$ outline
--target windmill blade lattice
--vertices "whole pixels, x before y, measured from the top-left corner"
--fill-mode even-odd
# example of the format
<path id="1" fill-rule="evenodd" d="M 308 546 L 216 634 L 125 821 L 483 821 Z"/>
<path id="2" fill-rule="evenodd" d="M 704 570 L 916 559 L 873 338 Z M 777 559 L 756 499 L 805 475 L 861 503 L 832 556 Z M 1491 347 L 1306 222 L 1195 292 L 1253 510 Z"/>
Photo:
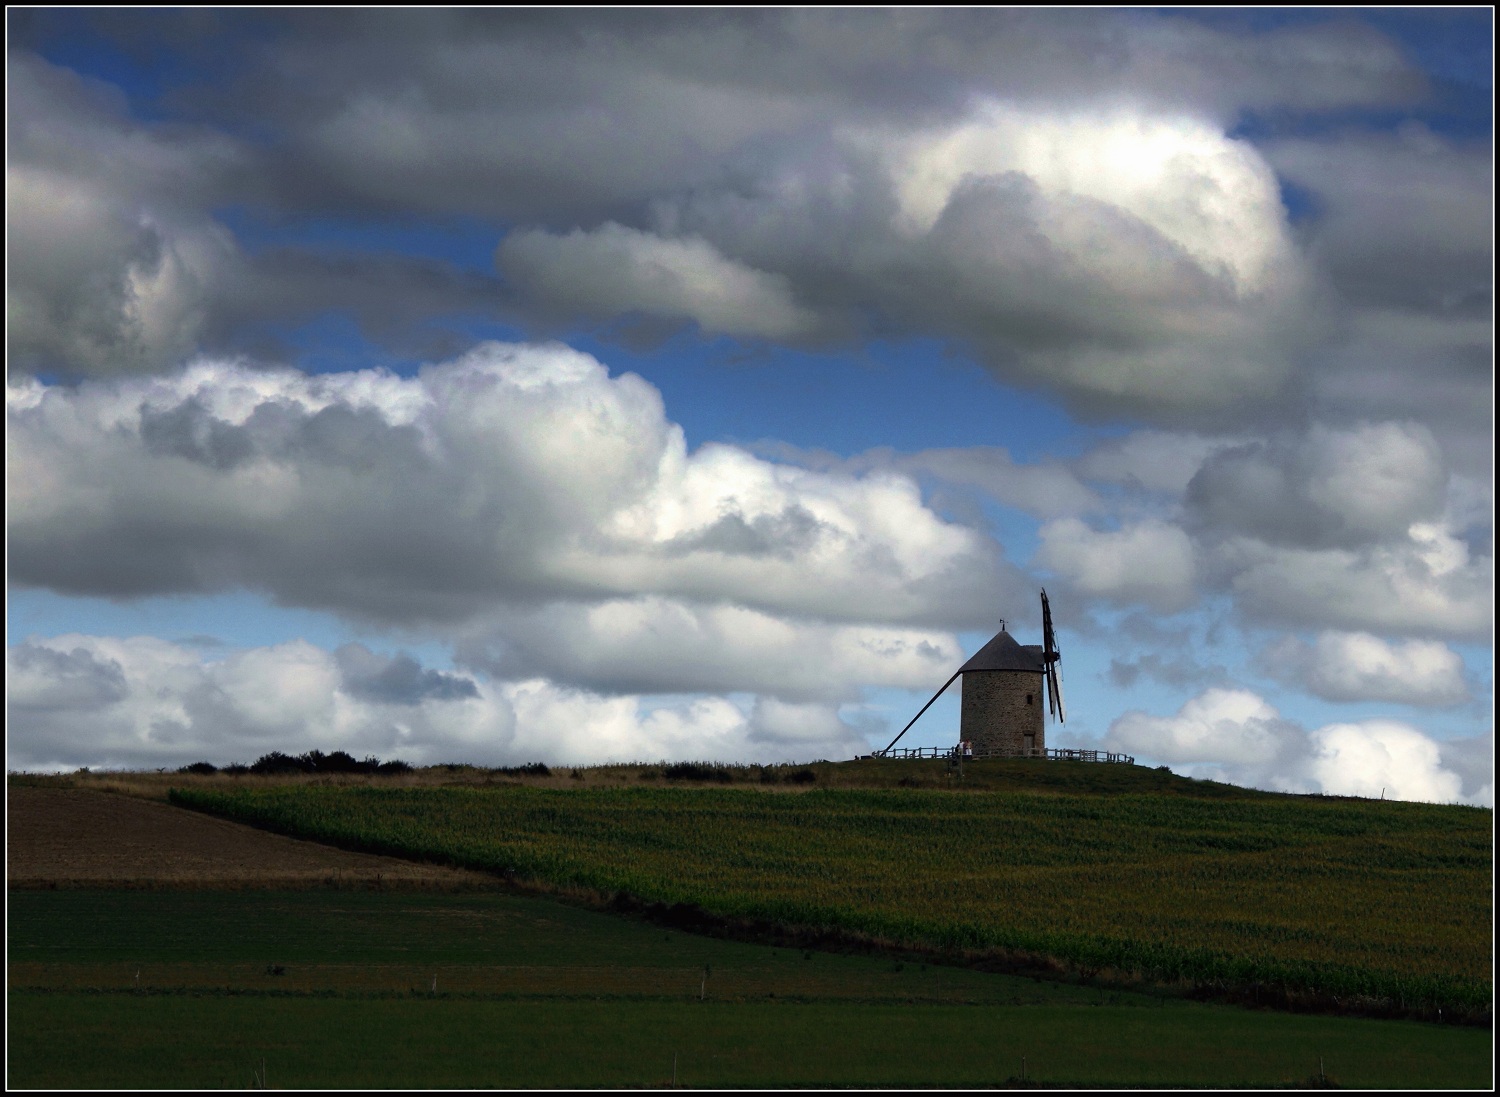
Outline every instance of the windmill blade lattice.
<path id="1" fill-rule="evenodd" d="M 1065 722 L 1065 713 L 1060 678 L 1060 655 L 1053 626 L 1049 602 L 1044 588 L 1041 592 L 1041 602 L 1043 622 L 1044 658 L 1049 710 L 1060 723 Z"/>

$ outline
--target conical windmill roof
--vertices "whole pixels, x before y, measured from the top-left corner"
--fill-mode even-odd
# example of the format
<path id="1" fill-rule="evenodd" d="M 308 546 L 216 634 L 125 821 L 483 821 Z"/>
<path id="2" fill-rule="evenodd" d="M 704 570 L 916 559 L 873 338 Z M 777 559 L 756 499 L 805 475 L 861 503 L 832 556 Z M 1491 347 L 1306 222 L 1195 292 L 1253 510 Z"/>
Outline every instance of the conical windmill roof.
<path id="1" fill-rule="evenodd" d="M 959 674 L 975 671 L 1026 671 L 1042 673 L 1046 670 L 1041 648 L 1029 649 L 1021 645 L 1002 629 L 960 668 Z"/>

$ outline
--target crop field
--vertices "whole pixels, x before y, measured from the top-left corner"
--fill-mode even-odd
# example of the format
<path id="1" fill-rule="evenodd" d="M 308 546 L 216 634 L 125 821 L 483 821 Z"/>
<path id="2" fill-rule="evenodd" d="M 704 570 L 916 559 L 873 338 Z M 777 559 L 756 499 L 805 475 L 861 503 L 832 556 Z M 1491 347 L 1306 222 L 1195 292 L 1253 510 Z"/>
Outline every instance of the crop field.
<path id="1" fill-rule="evenodd" d="M 1172 793 L 1132 790 L 1130 768 L 1049 763 L 1028 772 L 1049 774 L 1054 787 L 951 791 L 943 788 L 821 788 L 777 795 L 751 788 L 672 788 L 579 783 L 576 789 L 514 785 L 417 788 L 305 784 L 294 787 L 203 786 L 175 791 L 174 802 L 293 835 L 361 850 L 495 872 L 554 887 L 694 908 L 714 917 L 805 928 L 951 954 L 1031 957 L 1093 976 L 1207 986 L 1270 986 L 1346 1004 L 1351 1000 L 1485 1018 L 1491 1009 L 1491 811 L 1453 806 L 1269 795 L 1177 780 Z M 972 777 L 1002 785 L 1016 763 L 972 765 Z M 1106 793 L 1077 790 L 1070 782 L 1091 780 L 1090 768 L 1118 784 Z"/>
<path id="2" fill-rule="evenodd" d="M 9 891 L 8 1084 L 18 1088 L 336 1088 L 882 1086 L 975 1087 L 1027 1083 L 1108 1086 L 1275 1086 L 1310 1083 L 1322 1073 L 1340 1085 L 1393 1088 L 1485 1088 L 1490 1080 L 1490 1033 L 1482 1028 L 1250 1010 L 877 956 L 789 949 L 700 936 L 532 896 L 497 891 L 243 890 L 105 890 L 76 888 Z"/>

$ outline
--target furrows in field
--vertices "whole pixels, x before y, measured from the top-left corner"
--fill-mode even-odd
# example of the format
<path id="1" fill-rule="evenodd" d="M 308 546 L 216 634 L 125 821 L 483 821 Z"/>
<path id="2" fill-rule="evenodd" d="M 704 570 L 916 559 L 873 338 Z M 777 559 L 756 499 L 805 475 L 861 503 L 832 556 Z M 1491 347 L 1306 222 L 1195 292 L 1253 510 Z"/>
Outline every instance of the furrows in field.
<path id="1" fill-rule="evenodd" d="M 1018 949 L 1087 967 L 1135 970 L 1161 978 L 1276 983 L 1324 992 L 1429 999 L 1478 1007 L 1489 1002 L 1488 814 L 1425 805 L 1273 798 L 1235 800 L 1050 794 L 836 790 L 786 798 L 741 790 L 358 789 L 307 787 L 181 794 L 179 801 L 280 830 L 362 848 L 508 872 L 547 883 L 693 905 L 724 917 L 758 918 L 795 926 L 827 926 L 872 937 L 951 949 Z"/>

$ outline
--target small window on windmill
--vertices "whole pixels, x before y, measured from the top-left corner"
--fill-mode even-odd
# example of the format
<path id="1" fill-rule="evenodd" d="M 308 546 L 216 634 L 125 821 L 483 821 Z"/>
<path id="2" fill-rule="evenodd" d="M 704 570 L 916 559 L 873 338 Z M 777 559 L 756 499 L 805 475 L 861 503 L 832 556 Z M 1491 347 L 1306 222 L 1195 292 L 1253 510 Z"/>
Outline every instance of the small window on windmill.
<path id="1" fill-rule="evenodd" d="M 1028 693 L 1026 696 L 1026 705 L 1030 707 L 1033 703 L 1033 694 Z"/>

